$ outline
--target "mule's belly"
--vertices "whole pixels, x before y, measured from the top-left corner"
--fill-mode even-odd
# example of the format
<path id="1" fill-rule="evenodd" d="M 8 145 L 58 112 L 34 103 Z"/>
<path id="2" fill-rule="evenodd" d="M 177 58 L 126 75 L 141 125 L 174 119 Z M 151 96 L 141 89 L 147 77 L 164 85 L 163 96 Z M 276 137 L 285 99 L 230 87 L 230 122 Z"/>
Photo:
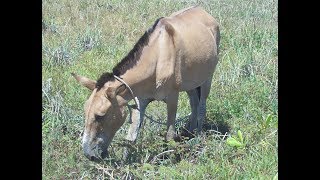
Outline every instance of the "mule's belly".
<path id="1" fill-rule="evenodd" d="M 216 64 L 217 61 L 213 59 L 214 60 L 208 60 L 208 62 L 204 65 L 200 63 L 192 63 L 192 67 L 188 68 L 182 68 L 181 71 L 181 77 L 176 79 L 172 78 L 172 81 L 169 81 L 164 84 L 160 84 L 155 90 L 155 92 L 152 97 L 153 98 L 157 100 L 162 100 L 166 98 L 170 93 L 178 91 L 186 91 L 197 88 L 210 78 L 212 78 L 212 75 L 214 71 Z"/>

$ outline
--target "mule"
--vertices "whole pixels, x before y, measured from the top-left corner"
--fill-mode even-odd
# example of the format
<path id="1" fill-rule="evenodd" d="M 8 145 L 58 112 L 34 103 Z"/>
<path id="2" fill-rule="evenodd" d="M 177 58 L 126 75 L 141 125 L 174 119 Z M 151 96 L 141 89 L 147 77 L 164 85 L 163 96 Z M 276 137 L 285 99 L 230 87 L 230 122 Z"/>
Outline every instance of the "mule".
<path id="1" fill-rule="evenodd" d="M 138 108 L 133 110 L 130 125 L 126 139 L 134 143 L 137 138 L 140 126 L 143 120 L 143 115 L 148 104 L 154 100 L 161 100 L 165 102 L 167 107 L 167 129 L 165 139 L 168 141 L 174 139 L 176 135 L 175 130 L 175 122 L 179 92 L 186 91 L 188 95 L 191 108 L 191 113 L 186 128 L 193 133 L 194 130 L 201 133 L 204 118 L 206 113 L 206 100 L 209 94 L 213 75 L 218 61 L 218 56 L 220 37 L 219 25 L 214 18 L 199 6 L 194 6 L 176 12 L 167 17 L 163 17 L 156 20 L 153 26 L 147 30 L 134 46 L 132 50 L 113 68 L 112 72 L 107 72 L 101 75 L 97 81 L 72 73 L 72 74 L 79 83 L 92 91 L 91 95 L 85 103 L 85 126 L 82 144 L 85 156 L 92 160 L 98 160 L 107 156 L 108 152 L 107 150 L 115 134 L 125 121 L 127 115 L 126 106 L 130 100 L 135 99 Z"/>

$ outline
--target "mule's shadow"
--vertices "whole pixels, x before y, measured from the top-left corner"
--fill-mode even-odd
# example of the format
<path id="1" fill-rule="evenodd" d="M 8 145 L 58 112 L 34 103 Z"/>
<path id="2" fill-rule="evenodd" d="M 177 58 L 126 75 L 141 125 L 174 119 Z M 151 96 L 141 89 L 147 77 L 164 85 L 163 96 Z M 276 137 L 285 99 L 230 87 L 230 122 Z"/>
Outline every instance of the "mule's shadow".
<path id="1" fill-rule="evenodd" d="M 231 128 L 227 122 L 222 120 L 217 121 L 210 119 L 206 117 L 206 121 L 203 126 L 203 130 L 204 132 L 208 132 L 212 131 L 220 133 L 224 135 L 225 134 L 230 132 Z"/>
<path id="2" fill-rule="evenodd" d="M 213 118 L 207 117 L 206 116 L 205 121 L 202 127 L 202 133 L 209 134 L 224 135 L 228 134 L 230 132 L 231 128 L 227 122 L 223 120 L 214 120 Z M 178 136 L 175 140 L 179 142 L 181 142 L 185 140 L 189 140 L 195 137 L 196 137 L 196 132 L 192 133 L 188 131 L 184 128 L 180 128 L 182 129 L 178 132 Z M 227 136 L 224 136 L 223 140 L 224 138 Z"/>

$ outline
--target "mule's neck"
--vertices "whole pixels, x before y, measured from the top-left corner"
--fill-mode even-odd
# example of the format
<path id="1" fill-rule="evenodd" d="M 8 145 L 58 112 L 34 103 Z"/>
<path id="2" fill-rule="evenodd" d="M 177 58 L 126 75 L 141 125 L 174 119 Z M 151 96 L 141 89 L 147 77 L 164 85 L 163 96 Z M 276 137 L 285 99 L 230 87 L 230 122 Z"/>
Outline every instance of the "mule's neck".
<path id="1" fill-rule="evenodd" d="M 156 64 L 152 59 L 156 57 L 151 57 L 150 56 L 150 47 L 145 47 L 139 60 L 136 65 L 126 71 L 124 74 L 120 75 L 120 77 L 131 89 L 134 95 L 134 96 L 144 98 L 150 98 L 153 96 L 155 85 L 155 70 Z M 129 101 L 133 98 L 128 88 L 127 88 L 124 94 L 123 98 Z M 151 55 L 155 56 L 155 54 Z"/>
<path id="2" fill-rule="evenodd" d="M 158 41 L 159 35 L 159 29 L 157 27 L 149 37 L 148 44 L 144 46 L 138 59 L 134 62 L 137 62 L 132 66 L 129 65 L 127 70 L 119 76 L 123 81 L 127 83 L 132 90 L 135 96 L 139 98 L 152 98 L 154 94 L 156 81 L 156 69 L 157 61 L 159 54 L 159 45 Z M 128 89 L 126 89 L 124 98 L 128 100 L 134 99 L 133 98 Z"/>

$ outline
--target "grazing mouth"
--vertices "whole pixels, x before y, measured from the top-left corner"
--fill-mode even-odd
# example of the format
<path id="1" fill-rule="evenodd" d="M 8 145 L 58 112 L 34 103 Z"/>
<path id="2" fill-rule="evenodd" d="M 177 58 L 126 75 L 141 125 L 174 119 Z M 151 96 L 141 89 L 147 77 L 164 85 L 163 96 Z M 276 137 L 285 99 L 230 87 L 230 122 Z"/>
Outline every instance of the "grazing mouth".
<path id="1" fill-rule="evenodd" d="M 108 151 L 106 147 L 104 146 L 101 147 L 101 144 L 100 146 L 97 144 L 92 147 L 91 147 L 86 143 L 83 144 L 83 149 L 85 157 L 87 157 L 90 161 L 94 161 L 97 162 L 101 161 L 107 157 L 108 155 Z"/>
<path id="2" fill-rule="evenodd" d="M 101 153 L 101 158 L 104 159 L 108 156 L 108 151 L 105 151 Z"/>
<path id="3" fill-rule="evenodd" d="M 99 162 L 103 161 L 108 155 L 108 152 L 107 151 L 101 152 L 100 156 L 98 153 L 96 157 L 96 155 L 92 155 L 86 154 L 85 155 L 90 161 Z"/>

